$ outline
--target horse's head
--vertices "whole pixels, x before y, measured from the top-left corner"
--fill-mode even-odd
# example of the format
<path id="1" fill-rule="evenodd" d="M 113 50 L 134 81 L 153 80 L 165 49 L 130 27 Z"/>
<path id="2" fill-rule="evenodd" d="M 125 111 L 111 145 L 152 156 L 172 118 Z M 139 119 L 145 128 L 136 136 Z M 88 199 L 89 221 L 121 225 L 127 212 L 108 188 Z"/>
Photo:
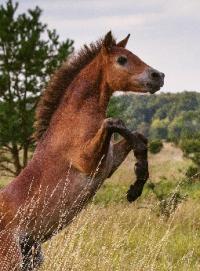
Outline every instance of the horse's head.
<path id="1" fill-rule="evenodd" d="M 124 48 L 127 44 L 130 34 L 123 40 L 118 43 L 115 43 L 110 30 L 107 34 L 104 39 L 102 49 L 102 54 L 105 65 L 106 75 L 106 81 L 112 91 L 116 91 L 116 90 L 136 92 L 144 93 L 147 92 L 154 93 L 160 89 L 164 84 L 164 74 L 146 64 L 139 58 L 131 52 Z"/>

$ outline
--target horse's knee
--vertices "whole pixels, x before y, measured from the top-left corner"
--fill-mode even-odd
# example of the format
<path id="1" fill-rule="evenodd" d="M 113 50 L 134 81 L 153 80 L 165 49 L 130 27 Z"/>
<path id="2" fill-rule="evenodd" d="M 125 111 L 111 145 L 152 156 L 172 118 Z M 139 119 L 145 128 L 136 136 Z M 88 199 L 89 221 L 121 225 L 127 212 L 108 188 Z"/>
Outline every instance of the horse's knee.
<path id="1" fill-rule="evenodd" d="M 103 123 L 104 128 L 108 130 L 108 131 L 115 132 L 120 132 L 122 130 L 126 129 L 126 127 L 124 123 L 121 119 L 110 118 L 106 118 Z"/>
<path id="2" fill-rule="evenodd" d="M 22 271 L 29 271 L 36 270 L 42 265 L 43 261 L 43 256 L 41 247 L 40 243 L 36 242 L 32 242 L 25 240 L 24 239 L 22 243 L 21 241 L 22 261 L 23 259 L 22 267 Z"/>
<path id="3" fill-rule="evenodd" d="M 146 145 L 148 144 L 148 139 L 142 134 L 138 132 L 133 132 L 133 134 L 135 134 L 138 138 L 140 140 Z"/>

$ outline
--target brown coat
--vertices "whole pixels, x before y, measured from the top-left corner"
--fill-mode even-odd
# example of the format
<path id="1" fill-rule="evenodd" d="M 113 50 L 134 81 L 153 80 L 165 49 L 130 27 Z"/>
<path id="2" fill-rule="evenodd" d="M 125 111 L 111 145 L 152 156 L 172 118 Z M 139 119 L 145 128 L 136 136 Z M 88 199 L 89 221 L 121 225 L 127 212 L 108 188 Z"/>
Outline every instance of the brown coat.
<path id="1" fill-rule="evenodd" d="M 24 170 L 5 188 L 0 193 L 0 271 L 13 270 L 31 270 L 31 259 L 34 266 L 39 266 L 40 260 L 40 243 L 46 241 L 54 234 L 67 225 L 93 195 L 105 179 L 112 174 L 125 158 L 129 151 L 133 149 L 137 160 L 136 167 L 137 185 L 132 186 L 128 194 L 128 200 L 134 200 L 141 194 L 143 186 L 148 176 L 147 151 L 145 138 L 137 133 L 131 133 L 120 120 L 112 119 L 106 119 L 106 110 L 111 96 L 115 90 L 120 90 L 138 92 L 153 92 L 159 89 L 163 83 L 163 74 L 151 68 L 129 51 L 125 49 L 129 36 L 117 44 L 110 31 L 103 40 L 84 48 L 71 62 L 63 65 L 54 75 L 42 97 L 37 110 L 36 131 L 37 146 L 32 159 Z M 114 132 L 120 133 L 125 139 L 113 145 L 110 138 Z M 9 250 L 12 246 L 12 261 L 8 261 Z M 34 247 L 36 252 L 33 256 L 30 252 Z"/>

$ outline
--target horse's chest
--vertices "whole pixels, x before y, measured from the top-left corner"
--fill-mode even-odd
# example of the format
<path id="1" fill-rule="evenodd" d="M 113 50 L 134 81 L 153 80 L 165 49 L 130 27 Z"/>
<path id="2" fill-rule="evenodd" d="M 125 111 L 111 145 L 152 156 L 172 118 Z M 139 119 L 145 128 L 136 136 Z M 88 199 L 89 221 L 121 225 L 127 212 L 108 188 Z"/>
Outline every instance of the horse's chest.
<path id="1" fill-rule="evenodd" d="M 65 176 L 65 178 L 61 178 L 61 181 L 57 185 L 52 191 L 48 199 L 40 200 L 41 206 L 42 211 L 43 209 L 43 215 L 38 219 L 38 215 L 36 225 L 37 223 L 36 232 L 40 228 L 42 223 L 44 228 L 53 229 L 49 231 L 50 236 L 55 232 L 60 229 L 66 226 L 73 218 L 95 194 L 96 192 L 103 182 L 108 176 L 111 170 L 113 162 L 113 149 L 111 144 L 108 152 L 106 157 L 102 157 L 102 159 L 97 167 L 95 172 L 89 176 L 79 172 L 73 167 L 69 170 L 68 176 Z M 46 234 L 46 230 L 43 231 L 44 236 L 49 236 Z M 45 207 L 42 205 L 45 201 Z M 51 218 L 49 221 L 49 214 Z"/>

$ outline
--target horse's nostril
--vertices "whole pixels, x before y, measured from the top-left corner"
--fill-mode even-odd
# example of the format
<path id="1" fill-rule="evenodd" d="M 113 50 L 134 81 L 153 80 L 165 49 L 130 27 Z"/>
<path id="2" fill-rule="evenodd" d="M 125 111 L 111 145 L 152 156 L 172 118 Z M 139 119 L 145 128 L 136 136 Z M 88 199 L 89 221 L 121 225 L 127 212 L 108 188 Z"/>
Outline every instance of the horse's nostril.
<path id="1" fill-rule="evenodd" d="M 158 72 L 152 72 L 151 75 L 153 79 L 160 79 L 161 76 L 160 75 Z"/>

